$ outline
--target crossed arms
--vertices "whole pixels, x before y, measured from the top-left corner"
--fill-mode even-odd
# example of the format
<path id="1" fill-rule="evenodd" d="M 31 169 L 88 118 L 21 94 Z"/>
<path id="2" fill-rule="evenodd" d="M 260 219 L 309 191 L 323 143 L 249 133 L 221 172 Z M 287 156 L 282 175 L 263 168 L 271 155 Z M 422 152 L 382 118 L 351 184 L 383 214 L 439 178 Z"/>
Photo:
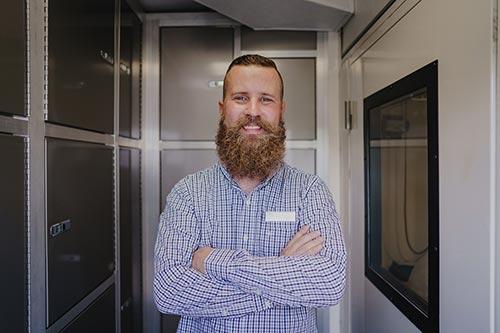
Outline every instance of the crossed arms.
<path id="1" fill-rule="evenodd" d="M 303 207 L 301 229 L 288 243 L 277 257 L 265 257 L 253 256 L 244 250 L 214 249 L 210 247 L 199 248 L 200 240 L 200 226 L 195 214 L 189 193 L 181 182 L 172 192 L 167 199 L 167 209 L 162 213 L 155 253 L 155 269 L 154 296 L 158 309 L 162 312 L 197 317 L 236 317 L 278 306 L 303 307 L 317 307 L 337 304 L 342 296 L 345 285 L 345 269 L 346 255 L 340 227 L 334 204 L 330 194 L 322 182 L 316 182 L 310 188 Z"/>

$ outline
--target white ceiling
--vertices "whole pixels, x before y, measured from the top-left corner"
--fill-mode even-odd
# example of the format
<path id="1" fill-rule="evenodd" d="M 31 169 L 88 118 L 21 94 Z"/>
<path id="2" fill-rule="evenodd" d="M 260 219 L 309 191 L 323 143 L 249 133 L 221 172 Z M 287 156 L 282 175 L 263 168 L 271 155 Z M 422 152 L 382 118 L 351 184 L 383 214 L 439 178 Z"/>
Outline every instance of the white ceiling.
<path id="1" fill-rule="evenodd" d="M 139 0 L 146 12 L 186 12 L 215 11 L 256 30 L 301 30 L 324 31 L 338 31 L 347 21 L 353 13 L 353 0 Z"/>

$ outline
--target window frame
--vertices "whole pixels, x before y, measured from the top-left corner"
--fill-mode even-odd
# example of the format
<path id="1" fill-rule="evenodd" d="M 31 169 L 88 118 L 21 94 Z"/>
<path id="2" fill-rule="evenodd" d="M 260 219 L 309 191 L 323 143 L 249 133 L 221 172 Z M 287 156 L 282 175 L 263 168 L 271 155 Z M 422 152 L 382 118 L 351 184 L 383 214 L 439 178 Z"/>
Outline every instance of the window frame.
<path id="1" fill-rule="evenodd" d="M 424 332 L 439 332 L 439 197 L 438 132 L 438 61 L 436 60 L 369 96 L 364 99 L 364 131 L 365 195 L 365 276 L 415 325 Z M 427 313 L 408 297 L 409 289 L 391 282 L 388 278 L 376 270 L 370 261 L 376 254 L 370 253 L 372 242 L 370 238 L 376 231 L 377 226 L 371 225 L 370 212 L 371 207 L 370 194 L 370 111 L 377 107 L 397 99 L 423 88 L 427 89 L 427 123 L 428 203 L 428 302 Z"/>

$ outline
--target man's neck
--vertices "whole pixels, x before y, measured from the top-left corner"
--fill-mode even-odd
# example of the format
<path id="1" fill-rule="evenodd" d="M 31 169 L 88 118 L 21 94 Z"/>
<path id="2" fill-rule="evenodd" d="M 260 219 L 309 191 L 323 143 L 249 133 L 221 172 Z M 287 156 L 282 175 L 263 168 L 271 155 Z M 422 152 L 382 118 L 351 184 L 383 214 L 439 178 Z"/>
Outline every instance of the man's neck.
<path id="1" fill-rule="evenodd" d="M 236 182 L 241 189 L 248 195 L 249 194 L 259 185 L 262 180 L 258 178 L 242 177 L 234 177 L 235 182 Z"/>

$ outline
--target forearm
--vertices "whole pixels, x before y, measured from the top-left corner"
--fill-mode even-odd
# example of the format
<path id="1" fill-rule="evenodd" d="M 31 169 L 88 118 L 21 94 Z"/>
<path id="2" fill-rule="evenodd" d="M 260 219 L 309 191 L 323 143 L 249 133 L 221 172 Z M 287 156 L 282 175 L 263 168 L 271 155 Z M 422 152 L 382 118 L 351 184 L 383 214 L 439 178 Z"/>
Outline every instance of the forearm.
<path id="1" fill-rule="evenodd" d="M 329 256 L 321 255 L 288 257 L 258 257 L 250 255 L 245 251 L 215 249 L 206 260 L 206 270 L 209 277 L 216 280 L 232 284 L 243 292 L 261 295 L 274 303 L 282 305 L 314 307 L 329 306 L 337 304 L 342 296 L 345 285 L 345 254 Z"/>
<path id="2" fill-rule="evenodd" d="M 261 297 L 257 295 L 244 292 L 238 289 L 230 284 L 219 281 L 212 280 L 191 268 L 179 266 L 172 266 L 156 272 L 154 283 L 154 296 L 156 304 L 160 312 L 177 314 L 178 315 L 200 317 L 236 317 L 259 311 L 266 309 L 266 301 Z"/>

